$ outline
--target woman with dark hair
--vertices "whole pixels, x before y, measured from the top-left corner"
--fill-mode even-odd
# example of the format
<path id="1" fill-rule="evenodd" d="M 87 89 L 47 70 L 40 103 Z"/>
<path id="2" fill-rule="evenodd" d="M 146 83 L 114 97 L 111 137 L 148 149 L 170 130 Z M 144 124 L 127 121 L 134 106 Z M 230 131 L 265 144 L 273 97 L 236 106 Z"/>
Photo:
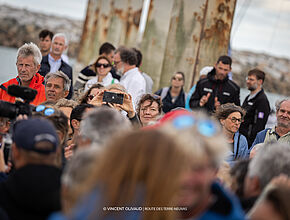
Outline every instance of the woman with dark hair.
<path id="1" fill-rule="evenodd" d="M 155 95 L 151 94 L 144 94 L 139 101 L 137 108 L 137 113 L 139 117 L 141 124 L 143 127 L 155 122 L 156 122 L 161 115 L 162 113 L 162 102 L 160 96 Z"/>
<path id="2" fill-rule="evenodd" d="M 175 108 L 180 107 L 184 108 L 185 107 L 185 103 L 186 95 L 184 92 L 183 88 L 185 79 L 184 73 L 182 72 L 177 72 L 175 73 L 174 73 L 171 79 L 171 86 L 169 87 L 165 87 L 157 91 L 155 94 L 161 96 L 162 101 L 163 105 L 162 109 L 164 113 L 166 113 Z"/>
<path id="3" fill-rule="evenodd" d="M 93 67 L 96 73 L 96 77 L 93 78 L 88 81 L 85 86 L 85 91 L 89 89 L 90 87 L 96 83 L 100 83 L 105 87 L 111 84 L 118 83 L 120 82 L 117 79 L 113 78 L 112 73 L 111 75 L 110 71 L 112 68 L 112 66 L 110 61 L 107 57 L 103 56 L 100 56 L 93 65 Z"/>
<path id="4" fill-rule="evenodd" d="M 215 114 L 216 117 L 220 123 L 228 143 L 232 146 L 231 151 L 230 151 L 226 161 L 232 164 L 235 160 L 240 159 L 247 159 L 248 157 L 248 145 L 246 137 L 239 133 L 238 131 L 243 119 L 246 112 L 239 106 L 237 106 L 233 103 L 222 104 L 218 109 Z"/>
<path id="5" fill-rule="evenodd" d="M 100 91 L 101 90 L 105 88 L 102 84 L 98 83 L 94 84 L 84 93 L 84 95 L 80 98 L 79 103 L 80 104 L 91 104 L 91 102 L 93 99 Z"/>

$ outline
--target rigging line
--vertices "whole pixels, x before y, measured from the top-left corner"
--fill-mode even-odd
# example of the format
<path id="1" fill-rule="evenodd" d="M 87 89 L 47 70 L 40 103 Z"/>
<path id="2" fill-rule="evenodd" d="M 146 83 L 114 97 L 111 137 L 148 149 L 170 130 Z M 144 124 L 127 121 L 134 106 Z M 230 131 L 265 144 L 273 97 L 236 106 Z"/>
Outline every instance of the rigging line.
<path id="1" fill-rule="evenodd" d="M 279 11 L 278 15 L 277 15 L 275 23 L 273 29 L 272 35 L 271 35 L 269 44 L 268 49 L 270 50 L 272 48 L 276 33 L 279 28 L 280 25 L 279 24 L 280 19 L 281 15 L 281 11 L 283 3 L 283 0 L 280 1 Z"/>
<path id="2" fill-rule="evenodd" d="M 238 20 L 234 23 L 236 23 L 234 28 L 233 29 L 231 34 L 230 45 L 232 45 L 232 42 L 234 38 L 239 26 L 240 26 L 241 22 L 243 19 L 251 3 L 251 0 L 244 0 L 242 5 L 238 13 L 237 12 L 236 20 Z M 234 20 L 235 22 L 235 19 Z"/>

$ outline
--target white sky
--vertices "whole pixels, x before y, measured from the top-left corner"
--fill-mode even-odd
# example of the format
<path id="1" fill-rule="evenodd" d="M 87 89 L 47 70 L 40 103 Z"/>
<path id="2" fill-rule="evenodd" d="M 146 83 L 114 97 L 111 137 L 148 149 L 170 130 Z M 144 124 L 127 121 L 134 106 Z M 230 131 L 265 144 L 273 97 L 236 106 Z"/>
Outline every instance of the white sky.
<path id="1" fill-rule="evenodd" d="M 262 52 L 278 56 L 286 57 L 290 58 L 290 0 L 237 0 L 237 6 L 235 12 L 232 34 L 231 44 L 234 49 L 246 50 L 258 52 Z M 87 0 L 0 0 L 0 4 L 3 3 L 32 10 L 50 14 L 54 14 L 77 19 L 85 19 Z"/>

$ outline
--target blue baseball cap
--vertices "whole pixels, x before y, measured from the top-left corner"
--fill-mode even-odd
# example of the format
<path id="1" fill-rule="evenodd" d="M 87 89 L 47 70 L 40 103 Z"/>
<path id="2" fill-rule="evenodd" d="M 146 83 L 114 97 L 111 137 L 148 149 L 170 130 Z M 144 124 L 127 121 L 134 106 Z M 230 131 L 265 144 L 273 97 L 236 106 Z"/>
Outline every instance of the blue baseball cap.
<path id="1" fill-rule="evenodd" d="M 29 151 L 34 151 L 43 154 L 48 154 L 56 151 L 57 147 L 59 144 L 58 136 L 56 132 L 55 128 L 52 123 L 48 120 L 44 118 L 30 118 L 26 120 L 21 120 L 16 122 L 13 128 L 13 140 L 18 148 L 22 148 Z M 52 144 L 45 145 L 45 141 Z M 41 142 L 44 142 L 44 144 L 37 144 Z"/>

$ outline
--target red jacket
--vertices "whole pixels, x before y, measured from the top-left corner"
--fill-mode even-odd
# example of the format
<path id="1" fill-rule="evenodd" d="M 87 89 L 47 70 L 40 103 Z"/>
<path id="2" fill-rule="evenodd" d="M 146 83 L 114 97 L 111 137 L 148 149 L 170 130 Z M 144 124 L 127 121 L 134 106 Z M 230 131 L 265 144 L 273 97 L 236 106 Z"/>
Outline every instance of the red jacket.
<path id="1" fill-rule="evenodd" d="M 42 84 L 44 80 L 44 77 L 37 73 L 36 73 L 34 77 L 32 79 L 30 83 L 29 88 L 31 88 L 37 90 L 37 94 L 35 98 L 30 104 L 37 105 L 38 105 L 43 102 L 46 101 L 45 90 L 45 86 Z M 0 100 L 1 100 L 13 103 L 15 102 L 15 97 L 9 95 L 4 89 L 0 88 Z M 2 84 L 6 89 L 7 89 L 9 85 L 15 84 L 17 85 L 21 84 L 18 82 L 20 81 L 18 77 L 16 77 Z"/>

